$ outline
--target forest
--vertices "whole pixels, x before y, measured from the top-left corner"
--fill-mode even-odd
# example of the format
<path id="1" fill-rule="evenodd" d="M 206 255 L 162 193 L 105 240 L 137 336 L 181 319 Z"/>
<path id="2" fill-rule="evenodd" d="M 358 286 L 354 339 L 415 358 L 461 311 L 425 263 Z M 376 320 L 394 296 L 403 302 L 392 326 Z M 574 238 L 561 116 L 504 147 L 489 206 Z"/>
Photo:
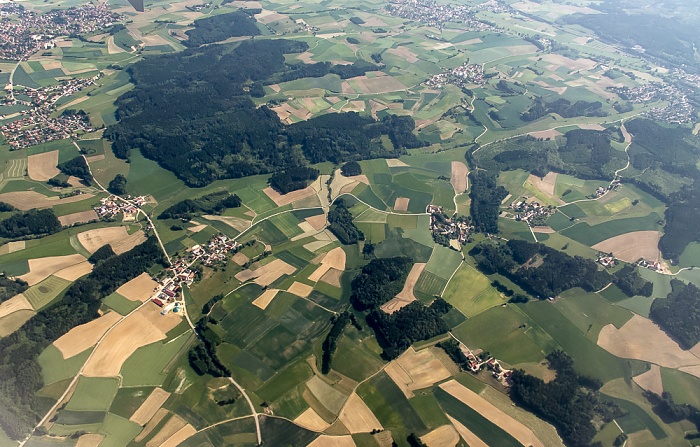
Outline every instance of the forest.
<path id="1" fill-rule="evenodd" d="M 607 116 L 606 112 L 602 110 L 602 103 L 598 101 L 590 102 L 580 100 L 572 103 L 566 99 L 562 98 L 548 104 L 544 99 L 537 97 L 532 106 L 520 116 L 522 120 L 528 122 L 537 120 L 551 113 L 557 114 L 565 118 L 571 118 L 580 116 L 593 117 L 600 117 Z"/>
<path id="2" fill-rule="evenodd" d="M 20 439 L 30 432 L 53 401 L 36 395 L 37 391 L 44 386 L 41 369 L 37 361 L 39 354 L 51 343 L 74 327 L 91 321 L 99 316 L 98 311 L 102 303 L 102 299 L 115 291 L 118 287 L 139 275 L 163 259 L 163 255 L 155 237 L 149 237 L 146 241 L 127 252 L 110 258 L 96 265 L 92 272 L 86 276 L 75 281 L 68 289 L 60 302 L 40 311 L 20 328 L 12 334 L 0 340 L 0 415 L 0 426 L 7 435 L 13 439 Z"/>
<path id="3" fill-rule="evenodd" d="M 345 245 L 354 244 L 361 240 L 364 240 L 364 234 L 355 225 L 353 221 L 353 217 L 342 199 L 338 199 L 330 210 L 327 217 L 329 225 L 328 229 Z"/>
<path id="4" fill-rule="evenodd" d="M 4 273 L 0 275 L 0 303 L 1 303 L 19 294 L 24 292 L 29 287 L 27 283 L 19 278 L 12 279 L 8 278 Z"/>
<path id="5" fill-rule="evenodd" d="M 530 294 L 540 299 L 555 297 L 561 293 L 572 288 L 579 287 L 589 292 L 597 291 L 610 282 L 610 276 L 606 271 L 598 270 L 598 266 L 594 261 L 578 256 L 573 257 L 539 243 L 533 243 L 517 240 L 510 240 L 506 244 L 480 243 L 468 253 L 476 259 L 478 268 L 486 274 L 498 273 L 510 279 Z"/>
<path id="6" fill-rule="evenodd" d="M 498 233 L 498 224 L 499 208 L 501 203 L 509 193 L 503 186 L 497 186 L 495 175 L 484 171 L 471 171 L 469 175 L 471 182 L 470 199 L 471 197 L 471 215 L 476 231 L 493 234 Z"/>
<path id="7" fill-rule="evenodd" d="M 694 188 L 692 189 L 684 189 L 678 192 L 671 194 L 669 201 L 669 205 L 665 212 L 665 222 L 664 233 L 661 237 L 658 246 L 664 258 L 676 262 L 678 258 L 685 250 L 690 243 L 700 241 L 700 225 L 697 224 L 700 219 L 700 190 Z"/>
<path id="8" fill-rule="evenodd" d="M 628 297 L 639 296 L 651 297 L 653 290 L 653 283 L 642 278 L 639 274 L 636 267 L 627 263 L 623 268 L 614 273 L 612 276 L 613 283 Z"/>
<path id="9" fill-rule="evenodd" d="M 235 194 L 231 194 L 226 191 L 220 191 L 211 193 L 195 199 L 186 199 L 175 204 L 164 210 L 158 217 L 158 219 L 175 219 L 177 218 L 188 221 L 197 216 L 204 214 L 220 214 L 226 209 L 240 207 L 242 203 L 240 198 Z"/>
<path id="10" fill-rule="evenodd" d="M 118 157 L 128 159 L 131 150 L 138 149 L 145 157 L 154 160 L 193 187 L 204 186 L 218 179 L 233 178 L 279 171 L 287 167 L 330 161 L 337 163 L 360 159 L 401 156 L 407 149 L 426 145 L 413 134 L 415 123 L 411 117 L 388 115 L 378 121 L 353 112 L 323 115 L 305 122 L 284 126 L 276 114 L 266 106 L 256 107 L 250 97 L 252 85 L 273 83 L 277 76 L 297 69 L 285 63 L 285 54 L 300 53 L 309 48 L 305 42 L 278 39 L 246 41 L 237 44 L 213 45 L 188 49 L 180 53 L 147 57 L 132 66 L 129 72 L 136 87 L 118 98 L 116 115 L 120 122 L 107 128 L 104 135 L 113 142 L 113 150 Z M 293 78 L 307 76 L 313 65 L 304 66 Z M 380 138 L 388 135 L 393 147 L 385 147 Z M 317 70 L 316 76 L 325 76 L 331 68 L 327 67 Z"/>
<path id="11" fill-rule="evenodd" d="M 406 257 L 395 257 L 393 258 L 374 259 L 363 267 L 359 275 L 354 278 L 351 285 L 352 289 L 351 302 L 356 309 L 362 311 L 379 307 L 397 295 L 402 289 L 407 276 L 413 265 L 413 259 Z"/>
<path id="12" fill-rule="evenodd" d="M 317 179 L 320 173 L 317 169 L 301 166 L 294 167 L 289 167 L 282 171 L 277 172 L 272 175 L 269 180 L 270 186 L 281 194 L 286 194 L 289 192 L 306 188 L 310 183 Z"/>
<path id="13" fill-rule="evenodd" d="M 17 238 L 29 236 L 34 236 L 39 237 L 49 235 L 54 233 L 60 231 L 62 227 L 53 210 L 50 208 L 46 209 L 32 209 L 23 213 L 16 213 L 0 222 L 0 236 L 6 238 Z"/>
<path id="14" fill-rule="evenodd" d="M 671 282 L 672 290 L 665 299 L 656 299 L 651 305 L 650 318 L 656 323 L 684 349 L 690 349 L 700 342 L 700 289 L 692 283 L 686 284 L 674 278 Z"/>
<path id="15" fill-rule="evenodd" d="M 221 41 L 232 37 L 260 35 L 260 31 L 254 18 L 241 9 L 235 12 L 211 16 L 199 19 L 194 21 L 194 28 L 185 32 L 189 39 L 182 43 L 189 47 L 196 47 L 202 45 Z"/>
<path id="16" fill-rule="evenodd" d="M 231 371 L 220 361 L 216 349 L 221 342 L 221 337 L 209 326 L 209 322 L 216 322 L 208 316 L 203 316 L 196 324 L 195 330 L 199 337 L 198 343 L 188 352 L 188 360 L 193 369 L 200 375 L 208 374 L 214 377 L 226 377 L 231 375 Z"/>
<path id="17" fill-rule="evenodd" d="M 126 183 L 127 185 L 127 180 L 125 176 L 121 174 L 117 174 L 109 183 L 107 188 L 110 193 L 121 196 L 127 194 Z"/>
<path id="18" fill-rule="evenodd" d="M 63 173 L 69 176 L 73 176 L 78 178 L 87 184 L 92 180 L 92 175 L 90 174 L 90 170 L 85 160 L 82 156 L 78 156 L 63 163 L 58 164 L 58 169 Z"/>
<path id="19" fill-rule="evenodd" d="M 592 420 L 596 417 L 609 424 L 614 418 L 623 416 L 621 410 L 613 404 L 606 404 L 599 399 L 598 390 L 602 384 L 593 379 L 581 376 L 575 371 L 572 359 L 562 351 L 554 351 L 547 356 L 550 369 L 556 370 L 556 377 L 553 381 L 546 383 L 540 378 L 530 375 L 519 369 L 514 370 L 511 379 L 510 397 L 517 403 L 555 426 L 568 447 L 590 447 L 597 432 Z"/>

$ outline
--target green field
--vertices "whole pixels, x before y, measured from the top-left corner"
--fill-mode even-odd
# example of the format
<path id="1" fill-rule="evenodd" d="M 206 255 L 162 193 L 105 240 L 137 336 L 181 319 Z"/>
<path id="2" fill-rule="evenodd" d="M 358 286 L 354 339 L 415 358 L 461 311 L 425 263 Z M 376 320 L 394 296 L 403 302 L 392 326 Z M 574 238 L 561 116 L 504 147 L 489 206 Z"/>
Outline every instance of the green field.
<path id="1" fill-rule="evenodd" d="M 459 310 L 465 315 L 470 318 L 490 308 L 503 304 L 507 299 L 491 286 L 491 280 L 473 267 L 467 264 L 462 264 L 448 285 L 442 297 Z"/>
<path id="2" fill-rule="evenodd" d="M 36 311 L 40 310 L 45 307 L 72 283 L 72 282 L 52 275 L 25 291 L 24 295 Z"/>
<path id="3" fill-rule="evenodd" d="M 157 342 L 137 349 L 124 363 L 120 372 L 122 379 L 122 386 L 130 387 L 137 386 L 158 386 L 162 384 L 166 377 L 167 373 L 166 369 L 170 363 L 178 355 L 182 355 L 192 343 L 192 334 L 188 333 L 184 334 L 166 342 Z"/>
<path id="4" fill-rule="evenodd" d="M 613 220 L 596 225 L 590 225 L 586 222 L 580 223 L 561 232 L 561 234 L 585 245 L 591 246 L 615 236 L 636 231 L 661 230 L 659 223 L 662 219 L 658 214 L 653 213 L 648 216 L 635 218 Z"/>
<path id="5" fill-rule="evenodd" d="M 67 410 L 82 411 L 107 411 L 111 405 L 113 399 L 116 395 L 119 385 L 118 379 L 114 378 L 97 378 L 81 376 L 77 384 L 76 389 L 66 407 Z"/>
<path id="6" fill-rule="evenodd" d="M 90 353 L 90 349 L 67 359 L 64 359 L 60 351 L 52 343 L 39 355 L 38 360 L 42 370 L 42 375 L 45 385 L 51 384 L 65 379 L 72 378 L 76 375 L 87 359 Z"/>

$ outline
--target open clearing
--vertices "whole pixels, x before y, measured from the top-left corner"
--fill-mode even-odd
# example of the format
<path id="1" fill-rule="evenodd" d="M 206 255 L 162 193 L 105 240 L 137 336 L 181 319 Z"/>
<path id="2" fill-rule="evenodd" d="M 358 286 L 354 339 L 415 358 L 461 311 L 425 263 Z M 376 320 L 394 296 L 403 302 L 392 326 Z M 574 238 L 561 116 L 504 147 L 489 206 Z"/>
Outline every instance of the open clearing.
<path id="1" fill-rule="evenodd" d="M 79 254 L 72 254 L 74 255 L 48 257 L 31 259 L 28 260 L 29 269 L 29 273 L 20 276 L 19 278 L 25 281 L 31 286 L 37 284 L 60 270 L 80 263 L 86 261 L 85 257 Z"/>
<path id="2" fill-rule="evenodd" d="M 402 291 L 393 298 L 383 305 L 381 306 L 381 310 L 389 314 L 393 313 L 416 300 L 413 292 L 416 284 L 427 263 L 415 263 L 412 267 L 408 275 Z"/>
<path id="3" fill-rule="evenodd" d="M 59 221 L 62 226 L 69 226 L 73 225 L 77 223 L 84 223 L 100 219 L 95 210 L 89 210 L 87 211 L 79 212 L 65 215 L 58 217 Z"/>
<path id="4" fill-rule="evenodd" d="M 143 302 L 150 298 L 153 294 L 154 290 L 158 287 L 158 283 L 153 280 L 148 273 L 142 273 L 142 274 L 119 287 L 116 292 L 122 296 L 132 301 L 136 301 Z"/>
<path id="5" fill-rule="evenodd" d="M 383 427 L 376 417 L 360 397 L 356 393 L 352 393 L 346 402 L 338 418 L 348 430 L 351 434 L 360 433 L 368 433 L 375 429 L 383 429 Z"/>
<path id="6" fill-rule="evenodd" d="M 459 442 L 460 438 L 455 428 L 449 425 L 444 425 L 436 429 L 421 437 L 421 441 L 429 447 L 454 447 Z"/>
<path id="7" fill-rule="evenodd" d="M 75 327 L 65 334 L 56 340 L 53 344 L 61 353 L 64 359 L 70 358 L 84 351 L 90 347 L 95 345 L 99 340 L 107 331 L 111 327 L 119 321 L 121 317 L 117 312 L 108 312 L 100 317 L 85 324 Z"/>
<path id="8" fill-rule="evenodd" d="M 611 323 L 603 327 L 598 336 L 597 344 L 617 357 L 636 359 L 641 360 L 671 368 L 678 368 L 684 366 L 700 365 L 700 359 L 689 351 L 685 351 L 655 324 L 650 320 L 636 314 L 619 330 Z"/>
<path id="9" fill-rule="evenodd" d="M 325 435 L 321 435 L 309 444 L 307 447 L 357 447 L 350 435 L 333 436 Z"/>
<path id="10" fill-rule="evenodd" d="M 80 243 L 88 252 L 93 253 L 105 244 L 110 244 L 116 254 L 121 254 L 126 252 L 138 245 L 144 242 L 146 238 L 142 231 L 137 231 L 129 235 L 125 226 L 118 226 L 114 227 L 109 227 L 90 230 L 80 233 L 77 236 Z"/>
<path id="11" fill-rule="evenodd" d="M 299 282 L 294 282 L 287 291 L 300 297 L 304 298 L 308 297 L 313 290 L 313 287 Z"/>
<path id="12" fill-rule="evenodd" d="M 62 269 L 53 274 L 58 277 L 72 282 L 83 276 L 88 274 L 92 272 L 93 266 L 89 261 L 84 261 L 79 263 Z"/>
<path id="13" fill-rule="evenodd" d="M 306 410 L 294 420 L 295 423 L 301 426 L 310 430 L 319 432 L 323 431 L 331 425 L 324 420 L 310 407 Z"/>
<path id="14" fill-rule="evenodd" d="M 648 260 L 656 261 L 660 259 L 658 245 L 661 235 L 660 231 L 636 231 L 613 237 L 592 246 L 593 249 L 606 253 L 612 252 L 615 257 L 627 262 L 634 263 L 641 258 Z"/>
<path id="15" fill-rule="evenodd" d="M 161 407 L 169 397 L 170 393 L 165 391 L 161 388 L 155 388 L 143 403 L 130 418 L 130 420 L 142 426 L 144 426 L 155 414 Z"/>
<path id="16" fill-rule="evenodd" d="M 39 181 L 47 181 L 60 173 L 59 169 L 57 168 L 59 157 L 59 153 L 58 149 L 53 151 L 28 156 L 28 175 L 32 180 Z"/>
<path id="17" fill-rule="evenodd" d="M 322 260 L 321 264 L 308 278 L 310 281 L 317 282 L 332 268 L 341 271 L 345 271 L 346 258 L 346 254 L 341 247 L 336 247 L 325 255 Z"/>
<path id="18" fill-rule="evenodd" d="M 499 409 L 474 392 L 464 386 L 455 380 L 450 381 L 442 384 L 439 387 L 471 408 L 515 438 L 519 442 L 525 446 L 544 447 L 544 446 L 531 430 L 521 423 Z"/>
<path id="19" fill-rule="evenodd" d="M 269 289 L 264 291 L 262 295 L 261 295 L 251 303 L 260 309 L 265 310 L 280 290 L 276 289 Z"/>
<path id="20" fill-rule="evenodd" d="M 407 351 L 387 365 L 385 371 L 402 391 L 407 398 L 413 397 L 413 391 L 419 389 L 426 388 L 451 376 L 449 371 L 433 354 L 428 348 L 421 351 L 416 352 L 412 346 Z"/>
<path id="21" fill-rule="evenodd" d="M 24 310 L 33 310 L 33 308 L 27 299 L 23 294 L 19 294 L 0 304 L 0 318 L 2 318 L 13 313 L 17 311 Z"/>
<path id="22" fill-rule="evenodd" d="M 401 197 L 397 197 L 395 200 L 394 206 L 394 210 L 397 211 L 407 211 L 410 199 L 408 198 Z"/>
<path id="23" fill-rule="evenodd" d="M 8 192 L 0 194 L 0 201 L 7 203 L 20 210 L 28 210 L 34 208 L 47 208 L 59 205 L 76 202 L 93 198 L 94 194 L 80 194 L 60 199 L 54 197 L 50 198 L 35 191 L 17 191 L 13 192 Z"/>
<path id="24" fill-rule="evenodd" d="M 98 447 L 103 440 L 105 435 L 97 434 L 84 434 L 79 437 L 78 441 L 75 445 L 75 447 Z"/>
<path id="25" fill-rule="evenodd" d="M 451 176 L 450 181 L 456 194 L 460 194 L 464 193 L 467 189 L 467 184 L 468 168 L 465 163 L 461 162 L 453 161 L 451 164 Z"/>
<path id="26" fill-rule="evenodd" d="M 293 191 L 283 195 L 274 190 L 271 186 L 263 189 L 263 192 L 279 206 L 283 206 L 304 198 L 311 196 L 316 194 L 316 191 L 310 186 L 300 190 Z"/>
<path id="27" fill-rule="evenodd" d="M 453 425 L 463 439 L 467 442 L 468 446 L 473 447 L 490 447 L 485 443 L 460 422 L 448 415 L 447 417 Z"/>
<path id="28" fill-rule="evenodd" d="M 180 316 L 171 312 L 164 316 L 160 314 L 160 308 L 154 304 L 145 306 L 123 320 L 107 335 L 96 349 L 85 367 L 84 372 L 85 376 L 104 377 L 113 377 L 118 376 L 122 365 L 138 348 L 166 338 L 165 334 L 176 326 L 181 320 Z"/>
<path id="29" fill-rule="evenodd" d="M 633 377 L 634 382 L 643 389 L 649 391 L 656 393 L 660 396 L 663 392 L 663 388 L 661 372 L 659 365 L 652 364 L 650 370 L 640 375 Z"/>

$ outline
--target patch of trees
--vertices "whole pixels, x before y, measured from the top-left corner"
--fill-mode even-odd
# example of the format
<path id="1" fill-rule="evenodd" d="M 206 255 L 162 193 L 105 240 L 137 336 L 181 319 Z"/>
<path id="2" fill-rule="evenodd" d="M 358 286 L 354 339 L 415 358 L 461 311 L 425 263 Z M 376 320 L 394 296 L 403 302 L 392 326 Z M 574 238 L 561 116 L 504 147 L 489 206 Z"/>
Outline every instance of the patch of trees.
<path id="1" fill-rule="evenodd" d="M 364 234 L 357 228 L 353 222 L 353 216 L 347 208 L 343 200 L 339 199 L 335 203 L 333 207 L 328 214 L 329 229 L 340 241 L 342 243 L 346 245 L 354 244 L 361 240 L 364 240 Z"/>
<path id="2" fill-rule="evenodd" d="M 674 423 L 687 420 L 695 424 L 697 429 L 700 430 L 700 410 L 692 405 L 688 404 L 679 404 L 675 403 L 672 394 L 666 390 L 660 396 L 650 391 L 645 391 L 644 396 L 652 404 L 652 409 L 662 420 L 666 424 Z"/>
<path id="3" fill-rule="evenodd" d="M 524 241 L 512 240 L 505 244 L 495 245 L 491 243 L 481 243 L 469 252 L 475 259 L 480 270 L 487 274 L 499 273 L 508 278 L 533 296 L 542 299 L 556 296 L 569 289 L 579 287 L 589 292 L 596 291 L 610 283 L 610 276 L 607 272 L 600 270 L 594 261 L 578 256 L 572 257 L 564 253 L 539 243 L 532 243 Z"/>
<path id="4" fill-rule="evenodd" d="M 346 163 L 341 167 L 341 174 L 347 177 L 354 176 L 362 174 L 362 169 L 360 164 L 355 161 L 350 161 Z"/>
<path id="5" fill-rule="evenodd" d="M 666 299 L 658 299 L 653 302 L 650 313 L 650 318 L 656 323 L 684 349 L 688 350 L 700 342 L 700 289 L 693 284 L 687 284 L 675 279 L 671 281 L 672 291 L 668 294 Z"/>
<path id="6" fill-rule="evenodd" d="M 232 37 L 249 36 L 259 35 L 260 31 L 256 24 L 256 20 L 245 12 L 240 10 L 235 12 L 217 15 L 199 19 L 194 21 L 194 28 L 185 32 L 189 39 L 182 43 L 189 47 L 196 47 L 205 44 L 222 41 Z"/>
<path id="7" fill-rule="evenodd" d="M 127 252 L 104 261 L 96 266 L 90 274 L 74 282 L 68 289 L 60 302 L 40 311 L 20 328 L 12 334 L 0 340 L 0 426 L 10 438 L 18 440 L 31 431 L 46 410 L 48 401 L 36 396 L 37 391 L 44 386 L 41 367 L 37 361 L 38 356 L 47 346 L 74 327 L 91 321 L 99 316 L 98 311 L 102 304 L 101 300 L 115 291 L 118 287 L 149 269 L 157 262 L 162 262 L 163 255 L 155 237 L 149 237 L 146 241 Z"/>
<path id="8" fill-rule="evenodd" d="M 117 174 L 109 183 L 108 188 L 107 188 L 110 193 L 121 196 L 127 194 L 126 186 L 127 182 L 126 177 L 121 174 Z"/>
<path id="9" fill-rule="evenodd" d="M 65 174 L 69 176 L 73 176 L 79 178 L 88 184 L 92 179 L 92 175 L 90 174 L 90 170 L 83 156 L 79 156 L 74 158 L 63 163 L 58 164 L 58 169 Z"/>
<path id="10" fill-rule="evenodd" d="M 473 171 L 469 174 L 471 181 L 471 189 L 470 193 L 471 203 L 471 215 L 476 231 L 487 233 L 498 233 L 498 222 L 499 208 L 502 201 L 508 195 L 508 191 L 502 186 L 497 186 L 495 175 L 484 171 Z"/>
<path id="11" fill-rule="evenodd" d="M 659 248 L 665 259 L 677 260 L 691 242 L 700 241 L 700 225 L 697 224 L 700 219 L 700 191 L 696 189 L 685 189 L 671 195 L 669 205 L 665 212 L 665 223 L 664 232 L 659 241 Z"/>
<path id="12" fill-rule="evenodd" d="M 613 281 L 622 292 L 631 297 L 639 295 L 647 297 L 650 297 L 653 291 L 653 284 L 640 276 L 635 266 L 627 264 L 613 275 Z"/>
<path id="13" fill-rule="evenodd" d="M 71 186 L 70 183 L 60 176 L 55 176 L 47 181 L 47 183 L 51 186 L 55 187 L 66 188 Z M 65 174 L 61 176 L 65 177 Z"/>
<path id="14" fill-rule="evenodd" d="M 610 174 L 609 170 L 604 169 L 613 159 L 613 155 L 617 152 L 612 147 L 609 133 L 593 130 L 578 129 L 569 131 L 565 134 L 566 142 L 558 148 L 562 161 L 568 165 L 574 167 L 576 171 L 581 177 L 588 178 L 606 178 Z"/>
<path id="15" fill-rule="evenodd" d="M 188 360 L 193 369 L 200 375 L 208 374 L 214 377 L 227 377 L 231 375 L 231 371 L 220 361 L 216 352 L 216 348 L 222 341 L 218 334 L 209 326 L 210 321 L 214 321 L 209 317 L 205 316 L 198 321 L 195 328 L 200 340 L 188 353 Z"/>
<path id="16" fill-rule="evenodd" d="M 354 316 L 346 311 L 338 315 L 334 315 L 332 318 L 332 325 L 330 330 L 322 345 L 322 351 L 323 349 L 321 372 L 324 374 L 328 374 L 332 368 L 332 364 L 333 356 L 337 347 L 337 340 L 341 335 L 344 329 Z"/>
<path id="17" fill-rule="evenodd" d="M 109 259 L 117 255 L 112 248 L 111 244 L 105 244 L 96 250 L 88 259 L 89 262 L 96 265 Z"/>
<path id="18" fill-rule="evenodd" d="M 469 361 L 460 348 L 460 344 L 452 338 L 441 342 L 439 342 L 436 346 L 443 349 L 455 364 L 459 366 L 461 370 L 469 370 Z"/>
<path id="19" fill-rule="evenodd" d="M 309 48 L 305 42 L 286 40 L 243 41 L 237 45 L 210 45 L 171 54 L 148 57 L 128 68 L 136 88 L 118 98 L 116 115 L 120 122 L 106 129 L 106 135 L 113 143 L 113 150 L 118 157 L 127 159 L 132 149 L 139 149 L 145 157 L 156 161 L 163 167 L 173 172 L 190 186 L 199 187 L 218 179 L 235 178 L 278 171 L 288 167 L 328 161 L 336 163 L 352 160 L 383 157 L 399 157 L 408 149 L 426 145 L 414 135 L 415 121 L 410 117 L 389 115 L 378 121 L 355 113 L 329 114 L 288 126 L 283 125 L 276 114 L 266 106 L 256 107 L 250 97 L 256 84 L 264 85 L 277 82 L 283 74 L 285 80 L 323 76 L 334 70 L 346 70 L 348 75 L 354 75 L 359 63 L 343 68 L 317 64 L 286 65 L 285 54 L 300 53 Z M 381 143 L 384 135 L 388 136 L 393 145 Z"/>
<path id="20" fill-rule="evenodd" d="M 602 108 L 602 103 L 599 101 L 590 102 L 582 100 L 572 103 L 566 99 L 562 98 L 549 103 L 541 98 L 536 98 L 532 106 L 526 111 L 521 114 L 520 118 L 524 121 L 528 122 L 537 120 L 551 113 L 557 114 L 565 118 L 570 118 L 582 116 L 591 117 L 602 117 L 608 115 Z"/>
<path id="21" fill-rule="evenodd" d="M 202 310 L 202 314 L 204 315 L 208 315 L 214 306 L 214 305 L 220 301 L 224 298 L 223 294 L 218 294 L 214 296 L 208 301 L 208 302 L 203 305 Z"/>
<path id="22" fill-rule="evenodd" d="M 172 219 L 179 218 L 185 220 L 189 220 L 196 216 L 203 214 L 220 214 L 226 209 L 240 207 L 242 203 L 241 199 L 235 194 L 231 194 L 226 191 L 220 191 L 205 195 L 195 199 L 186 199 L 171 206 L 162 212 L 157 219 Z"/>
<path id="23" fill-rule="evenodd" d="M 409 446 L 414 447 L 427 447 L 427 446 L 415 433 L 411 433 L 407 438 L 407 443 L 408 441 Z"/>
<path id="24" fill-rule="evenodd" d="M 441 298 L 436 298 L 430 306 L 425 306 L 417 300 L 391 314 L 387 314 L 383 311 L 375 308 L 367 315 L 367 323 L 375 332 L 378 341 L 383 350 L 382 357 L 389 361 L 396 358 L 416 341 L 426 340 L 449 331 L 449 327 L 442 317 L 453 307 Z"/>
<path id="25" fill-rule="evenodd" d="M 274 173 L 270 178 L 269 183 L 271 187 L 281 194 L 286 194 L 292 191 L 303 189 L 307 187 L 312 182 L 317 179 L 320 173 L 317 169 L 301 166 L 297 166 L 295 167 L 289 167 L 283 171 Z"/>
<path id="26" fill-rule="evenodd" d="M 0 212 L 10 212 L 15 210 L 17 209 L 13 206 L 5 202 L 1 202 L 0 200 Z"/>
<path id="27" fill-rule="evenodd" d="M 0 236 L 7 238 L 18 238 L 28 236 L 35 236 L 39 237 L 49 235 L 60 231 L 62 227 L 53 210 L 49 208 L 47 209 L 32 209 L 24 213 L 16 213 L 0 222 Z"/>
<path id="28" fill-rule="evenodd" d="M 18 278 L 12 279 L 8 278 L 4 273 L 0 277 L 0 303 L 1 303 L 23 292 L 29 288 L 28 284 L 24 281 Z"/>
<path id="29" fill-rule="evenodd" d="M 346 40 L 349 43 L 355 45 L 360 44 L 360 42 L 357 38 L 351 37 L 347 37 Z"/>
<path id="30" fill-rule="evenodd" d="M 548 383 L 519 369 L 514 370 L 511 379 L 510 397 L 517 403 L 555 426 L 567 446 L 574 447 L 586 447 L 590 446 L 596 434 L 596 429 L 592 422 L 594 418 L 599 418 L 608 423 L 624 414 L 616 405 L 601 402 L 598 397 L 598 390 L 602 384 L 596 380 L 579 375 L 573 367 L 573 361 L 564 351 L 555 351 L 547 356 L 551 369 L 556 370 L 556 378 Z"/>
<path id="31" fill-rule="evenodd" d="M 357 25 L 361 25 L 365 23 L 366 22 L 362 19 L 358 17 L 350 17 L 349 19 L 353 24 Z"/>
<path id="32" fill-rule="evenodd" d="M 406 257 L 396 257 L 390 258 L 374 259 L 362 268 L 361 273 L 352 280 L 352 287 L 351 302 L 355 308 L 362 311 L 381 306 L 399 293 L 403 288 L 406 279 L 413 265 L 413 259 Z"/>

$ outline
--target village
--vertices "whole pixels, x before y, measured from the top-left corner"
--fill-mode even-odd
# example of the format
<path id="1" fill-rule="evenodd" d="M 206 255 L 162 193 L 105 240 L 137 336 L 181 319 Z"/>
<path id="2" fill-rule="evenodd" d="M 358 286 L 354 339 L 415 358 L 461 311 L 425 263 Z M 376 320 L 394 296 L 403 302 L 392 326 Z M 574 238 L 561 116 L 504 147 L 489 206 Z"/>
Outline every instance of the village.
<path id="1" fill-rule="evenodd" d="M 610 90 L 619 95 L 622 99 L 634 104 L 641 104 L 659 101 L 665 101 L 669 103 L 663 107 L 656 107 L 649 110 L 644 113 L 647 117 L 672 123 L 681 124 L 691 122 L 694 117 L 694 109 L 687 95 L 680 89 L 674 86 L 655 82 L 650 82 L 633 88 L 623 87 L 610 87 Z"/>
<path id="2" fill-rule="evenodd" d="M 110 197 L 100 199 L 100 205 L 96 206 L 93 208 L 100 218 L 105 220 L 114 219 L 119 213 L 123 213 L 123 217 L 122 219 L 124 222 L 135 221 L 140 207 L 147 202 L 145 195 L 133 198 L 130 196 L 126 196 L 126 201 L 118 200 L 116 196 L 108 196 Z"/>
<path id="3" fill-rule="evenodd" d="M 460 350 L 467 360 L 467 364 L 469 369 L 472 373 L 477 374 L 485 367 L 492 371 L 492 377 L 500 382 L 504 386 L 509 386 L 508 378 L 512 375 L 512 370 L 505 369 L 496 358 L 480 350 L 471 351 L 466 345 L 460 341 L 458 341 Z"/>
<path id="4" fill-rule="evenodd" d="M 468 30 L 475 31 L 486 31 L 495 30 L 494 26 L 483 22 L 479 20 L 474 16 L 475 12 L 473 8 L 462 5 L 453 5 L 441 4 L 433 0 L 393 0 L 386 8 L 389 14 L 418 22 L 441 29 L 446 22 L 460 23 L 466 25 Z"/>
<path id="5" fill-rule="evenodd" d="M 27 110 L 9 115 L 0 115 L 0 120 L 17 119 L 0 126 L 0 131 L 12 150 L 17 150 L 47 142 L 72 137 L 80 133 L 85 133 L 94 130 L 87 114 L 81 111 L 66 110 L 56 118 L 51 116 L 55 111 L 57 102 L 60 98 L 72 95 L 93 84 L 100 78 L 101 74 L 88 78 L 80 78 L 61 81 L 58 85 L 33 89 L 24 87 L 16 91 L 12 91 L 4 100 L 0 101 L 0 105 L 18 105 L 31 107 Z"/>
<path id="6" fill-rule="evenodd" d="M 527 222 L 530 227 L 542 226 L 546 225 L 546 220 L 557 210 L 551 206 L 545 206 L 534 200 L 525 196 L 524 196 L 511 204 L 511 208 L 515 214 L 515 220 Z"/>
<path id="7" fill-rule="evenodd" d="M 450 241 L 454 240 L 462 245 L 466 244 L 468 240 L 470 232 L 473 230 L 473 226 L 469 223 L 467 219 L 462 216 L 454 218 L 447 217 L 443 212 L 440 206 L 429 204 L 425 211 L 431 216 L 430 223 L 430 229 L 434 238 L 443 237 Z M 454 248 L 458 249 L 459 246 Z"/>
<path id="8" fill-rule="evenodd" d="M 9 2 L 0 5 L 0 58 L 8 60 L 20 60 L 41 49 L 48 49 L 53 48 L 55 38 L 59 36 L 73 36 L 80 35 L 108 27 L 122 20 L 122 16 L 111 11 L 107 3 L 96 6 L 88 4 L 63 10 L 53 10 L 45 14 L 38 14 L 27 10 L 20 4 L 13 2 Z"/>
<path id="9" fill-rule="evenodd" d="M 433 76 L 424 83 L 430 88 L 441 89 L 449 83 L 461 88 L 473 85 L 484 86 L 488 78 L 484 73 L 483 66 L 479 64 L 470 64 L 467 62 L 455 68 Z"/>

